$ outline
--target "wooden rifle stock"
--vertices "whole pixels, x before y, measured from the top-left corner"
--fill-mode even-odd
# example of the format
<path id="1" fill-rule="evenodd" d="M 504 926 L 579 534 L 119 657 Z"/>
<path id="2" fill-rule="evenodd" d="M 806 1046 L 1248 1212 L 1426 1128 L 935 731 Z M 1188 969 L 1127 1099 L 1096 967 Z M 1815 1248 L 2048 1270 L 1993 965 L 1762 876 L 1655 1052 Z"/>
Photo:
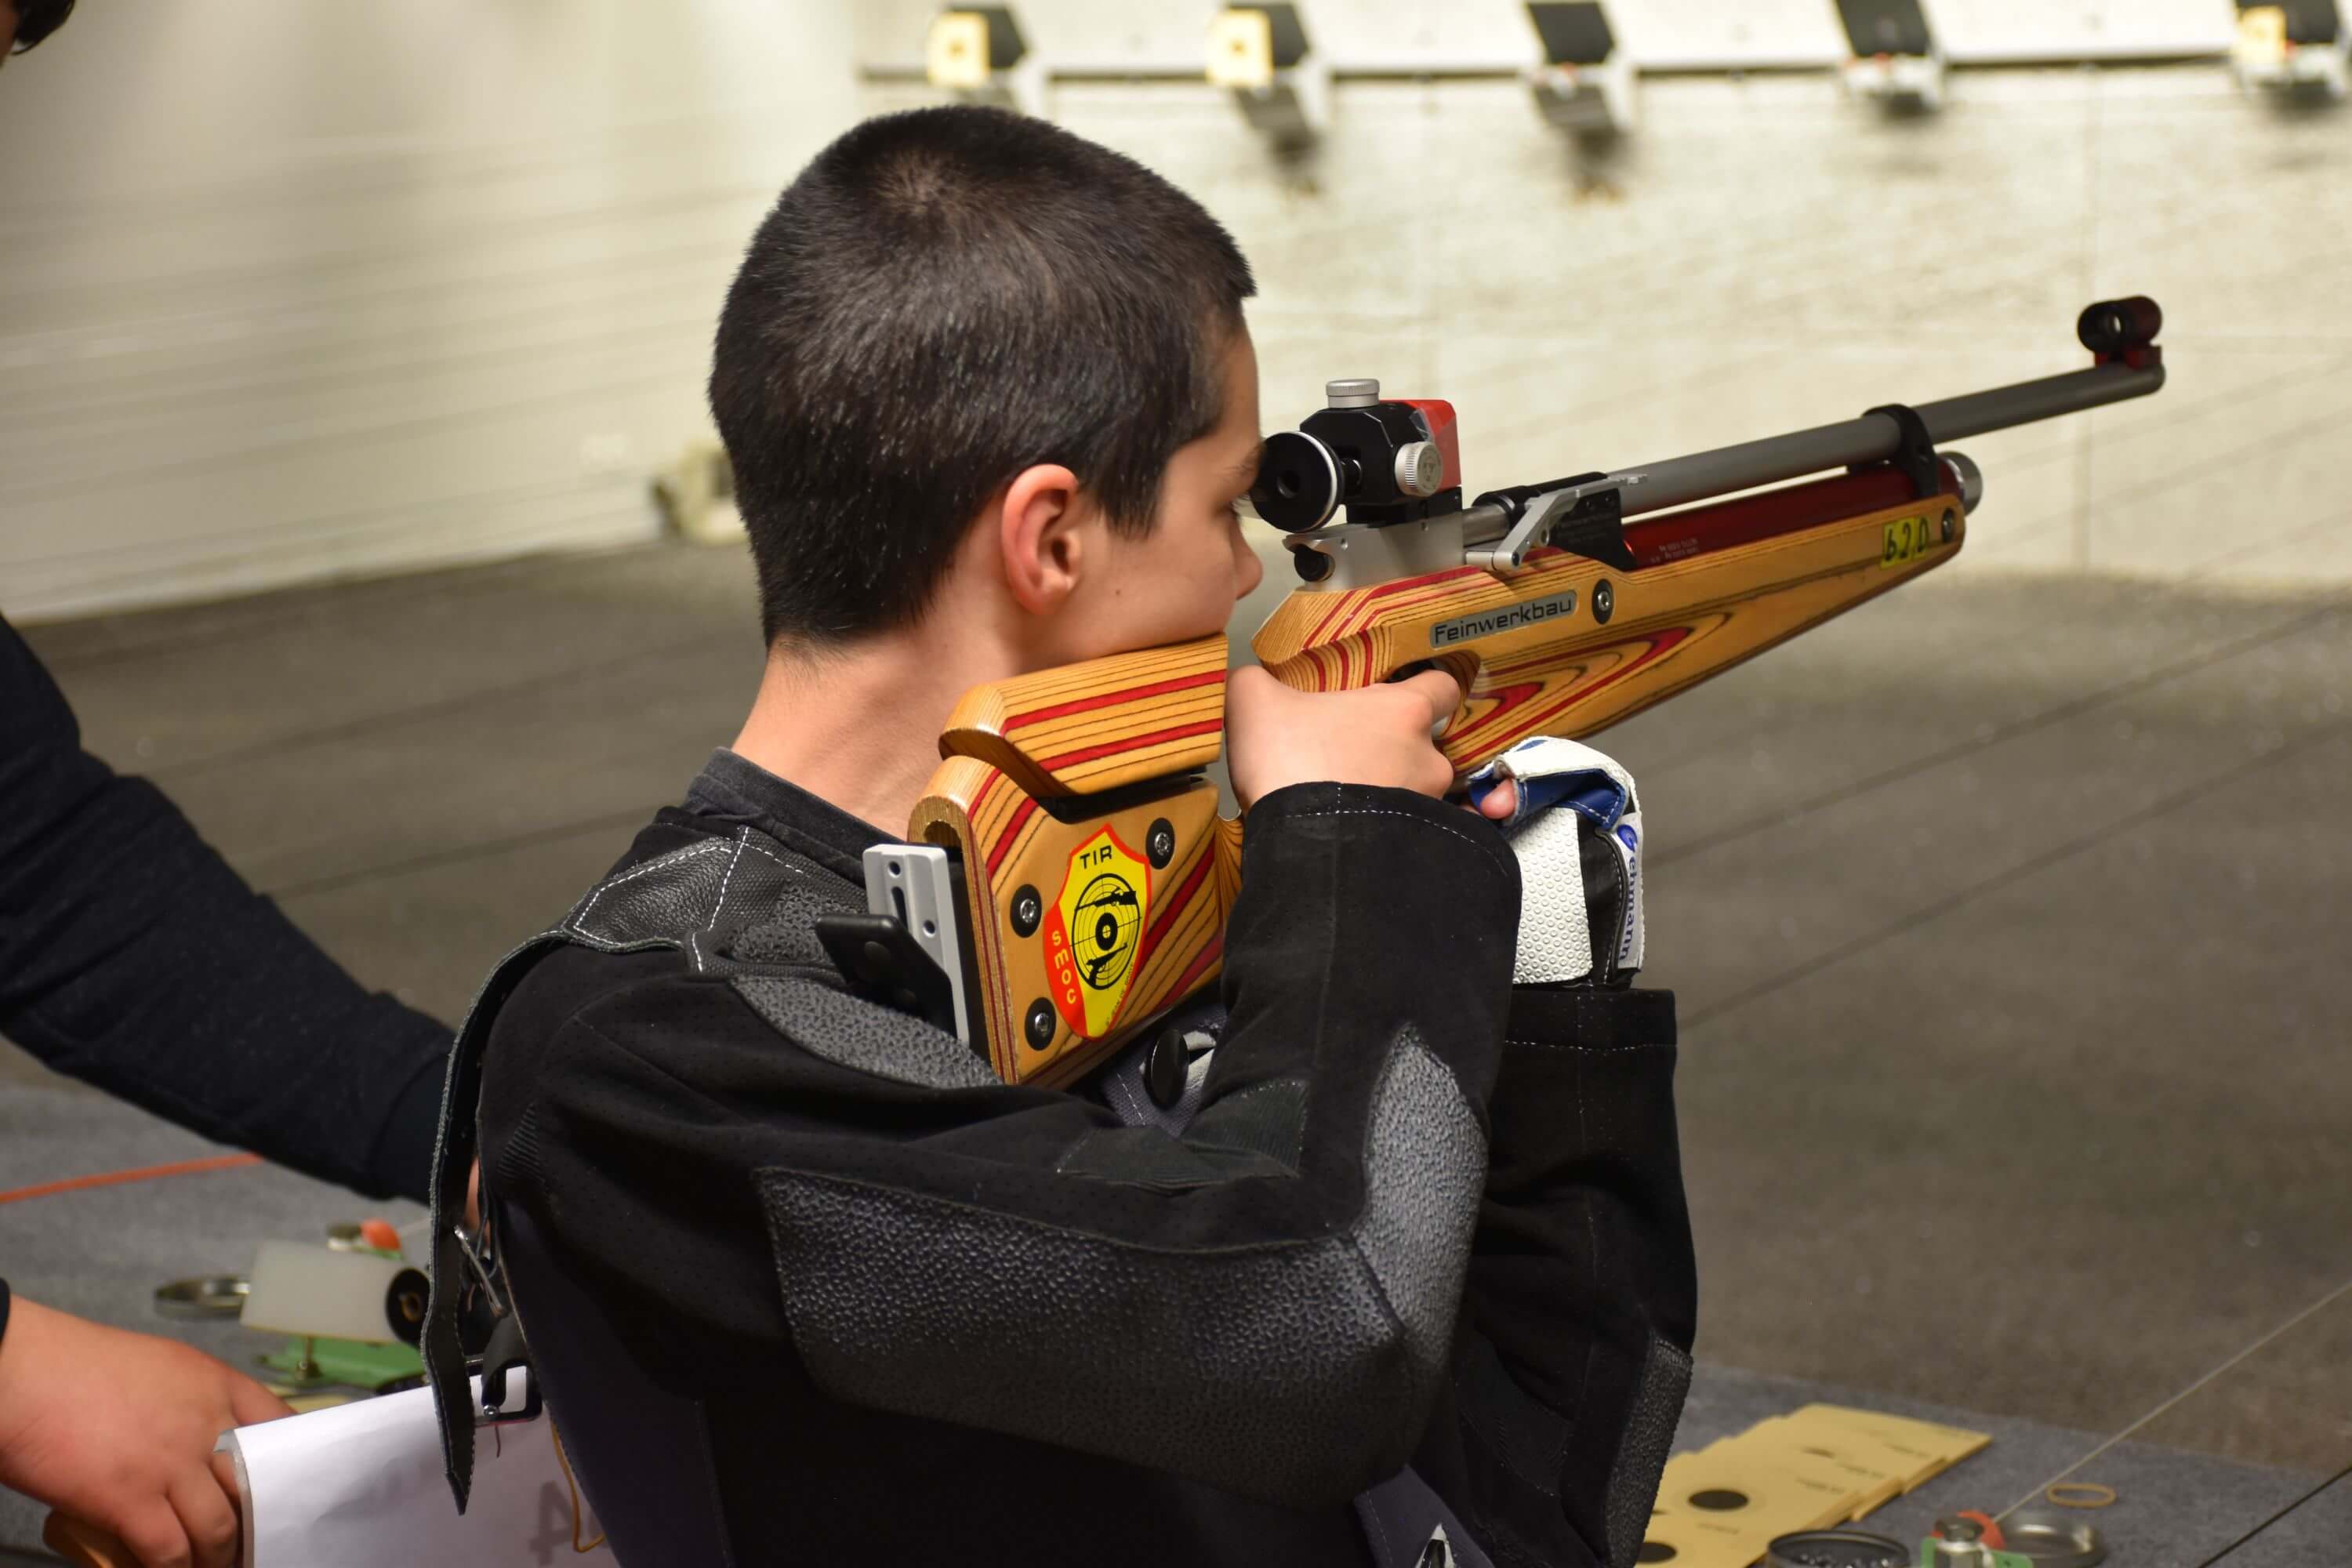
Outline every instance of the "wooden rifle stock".
<path id="1" fill-rule="evenodd" d="M 1439 743 L 1460 777 L 1529 736 L 1588 736 L 1948 561 L 1962 546 L 1978 481 L 1973 464 L 1932 448 L 1940 430 L 1975 434 L 2156 391 L 2163 380 L 2152 301 L 2094 305 L 2077 327 L 2098 363 L 2083 371 L 1621 472 L 1484 496 L 1465 509 L 1454 487 L 1417 503 L 1392 488 L 1362 510 L 1404 520 L 1324 528 L 1329 506 L 1290 542 L 1308 581 L 1277 605 L 1252 641 L 1259 663 L 1285 683 L 1307 691 L 1357 688 L 1434 664 L 1457 677 L 1465 697 Z M 1216 789 L 1202 775 L 1221 745 L 1226 643 L 1222 636 L 1019 677 L 968 692 L 941 738 L 942 763 L 910 821 L 909 839 L 956 850 L 964 871 L 966 942 L 978 986 L 967 1002 L 971 1036 L 1005 1081 L 1059 1085 L 1079 1077 L 1217 976 L 1227 910 L 1240 884 L 1241 824 L 1218 816 Z M 1450 408 L 1442 404 L 1371 404 L 1408 435 L 1442 420 L 1446 479 L 1458 488 Z M 1850 471 L 1722 500 L 1683 503 L 1850 463 Z M 1339 453 L 1327 466 L 1333 476 L 1378 468 L 1364 454 Z M 1558 513 L 1549 531 L 1515 527 Z"/>

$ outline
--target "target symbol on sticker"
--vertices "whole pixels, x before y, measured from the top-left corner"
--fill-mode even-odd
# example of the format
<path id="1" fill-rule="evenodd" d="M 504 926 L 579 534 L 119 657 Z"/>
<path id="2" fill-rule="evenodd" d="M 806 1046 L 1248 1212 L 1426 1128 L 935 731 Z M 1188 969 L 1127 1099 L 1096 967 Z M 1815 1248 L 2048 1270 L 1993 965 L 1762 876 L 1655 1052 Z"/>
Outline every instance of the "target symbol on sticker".
<path id="1" fill-rule="evenodd" d="M 1053 1003 L 1071 1030 L 1086 1037 L 1099 1038 L 1112 1028 L 1135 972 L 1143 940 L 1150 893 L 1150 866 L 1107 825 L 1071 853 L 1062 889 L 1045 919 L 1045 942 Z"/>

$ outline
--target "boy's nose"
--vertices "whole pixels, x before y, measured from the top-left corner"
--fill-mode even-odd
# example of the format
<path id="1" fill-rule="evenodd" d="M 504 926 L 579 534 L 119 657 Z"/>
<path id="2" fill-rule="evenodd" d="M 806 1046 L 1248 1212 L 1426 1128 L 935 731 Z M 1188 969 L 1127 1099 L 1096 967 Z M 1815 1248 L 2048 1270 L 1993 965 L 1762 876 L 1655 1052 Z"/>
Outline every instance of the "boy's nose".
<path id="1" fill-rule="evenodd" d="M 1236 538 L 1237 567 L 1234 597 L 1236 601 L 1245 598 L 1263 580 L 1265 567 L 1244 536 Z"/>

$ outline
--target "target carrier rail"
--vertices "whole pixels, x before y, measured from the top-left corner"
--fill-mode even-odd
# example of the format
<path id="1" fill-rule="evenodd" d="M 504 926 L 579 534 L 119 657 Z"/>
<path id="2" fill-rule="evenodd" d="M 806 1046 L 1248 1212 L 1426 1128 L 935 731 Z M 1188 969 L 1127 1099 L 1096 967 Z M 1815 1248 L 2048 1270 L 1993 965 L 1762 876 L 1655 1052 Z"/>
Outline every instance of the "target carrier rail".
<path id="1" fill-rule="evenodd" d="M 1257 630 L 1252 647 L 1270 674 L 1304 691 L 1357 688 L 1435 665 L 1456 676 L 1465 695 L 1437 742 L 1460 777 L 1531 735 L 1588 736 L 1948 561 L 1961 546 L 1983 483 L 1976 465 L 1942 444 L 2154 393 L 2164 384 L 2157 305 L 2138 297 L 2090 306 L 2076 323 L 2092 367 L 1624 469 L 1482 493 L 1465 505 L 1454 411 L 1445 401 L 1383 398 L 1375 381 L 1332 381 L 1327 407 L 1267 442 L 1252 503 L 1286 539 L 1300 583 Z M 820 933 L 853 988 L 953 1030 L 1010 1083 L 1066 1084 L 1217 979 L 1226 913 L 1240 883 L 1241 823 L 1217 815 L 1217 790 L 1202 774 L 1221 748 L 1227 639 L 1221 635 L 996 681 L 965 694 L 940 741 L 942 759 L 899 844 L 870 848 L 865 865 L 870 913 L 821 921 Z"/>

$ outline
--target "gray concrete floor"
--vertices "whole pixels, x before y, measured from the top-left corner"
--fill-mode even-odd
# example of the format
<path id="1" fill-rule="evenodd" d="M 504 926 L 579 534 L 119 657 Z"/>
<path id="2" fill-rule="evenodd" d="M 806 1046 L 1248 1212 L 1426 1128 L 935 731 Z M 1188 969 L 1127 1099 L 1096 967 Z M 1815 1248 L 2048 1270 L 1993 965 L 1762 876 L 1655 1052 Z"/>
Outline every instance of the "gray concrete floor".
<path id="1" fill-rule="evenodd" d="M 1703 1361 L 2097 1433 L 2117 1428 L 2352 1277 L 2352 991 L 2345 977 L 2352 835 L 2343 824 L 2352 601 L 1953 571 L 1874 604 L 1605 737 L 1643 781 L 1653 837 L 1652 978 L 1682 993 L 1684 1150 L 1699 1239 Z M 454 1018 L 495 956 L 560 911 L 735 728 L 758 672 L 748 573 L 731 552 L 646 551 L 512 564 L 40 627 L 29 634 L 77 704 L 94 750 L 169 790 L 229 858 L 363 978 Z M 2157 1443 L 2316 1473 L 2352 1461 L 2352 1296 L 2305 1321 L 2147 1429 Z M 56 1082 L 0 1049 L 0 1082 Z"/>

